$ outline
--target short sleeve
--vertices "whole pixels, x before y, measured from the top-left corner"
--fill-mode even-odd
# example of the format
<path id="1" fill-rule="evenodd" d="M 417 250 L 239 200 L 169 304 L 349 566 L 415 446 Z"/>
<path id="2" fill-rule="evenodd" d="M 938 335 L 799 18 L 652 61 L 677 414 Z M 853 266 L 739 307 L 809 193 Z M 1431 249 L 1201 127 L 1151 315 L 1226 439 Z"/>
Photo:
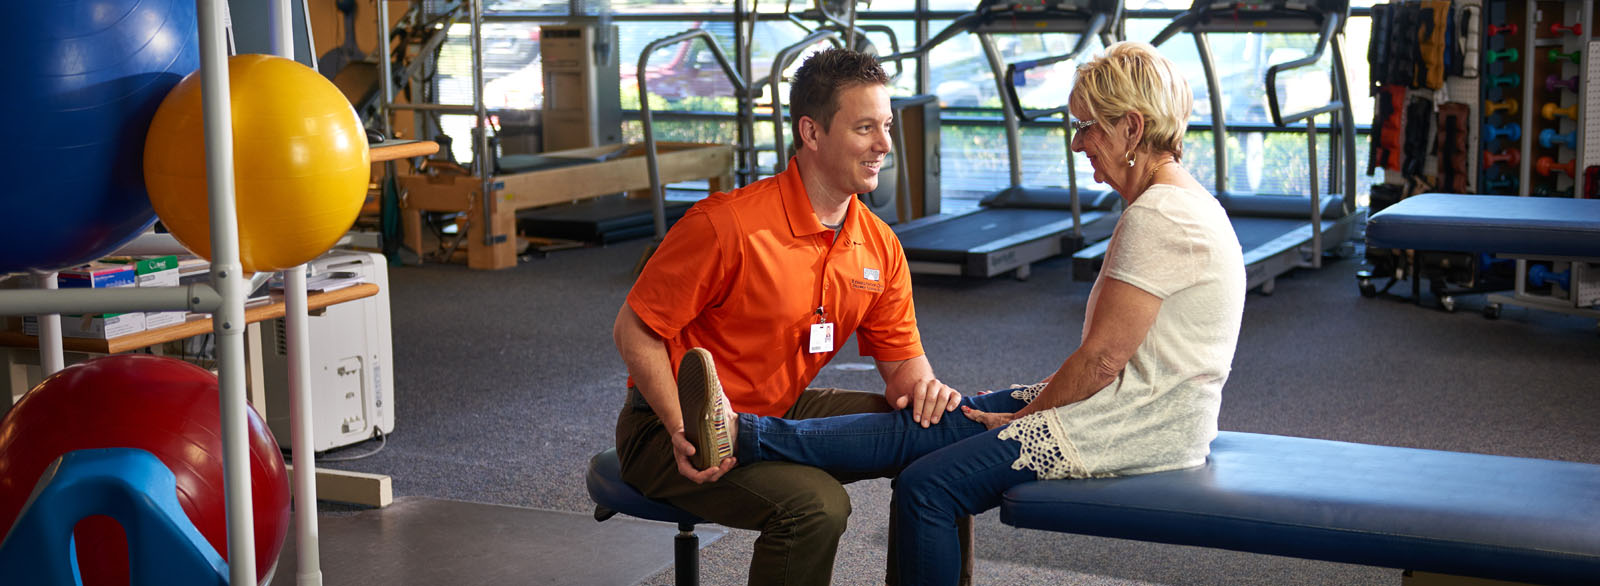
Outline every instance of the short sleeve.
<path id="1" fill-rule="evenodd" d="M 857 329 L 860 355 L 888 362 L 907 360 L 924 354 L 917 326 L 909 267 L 902 254 L 889 254 L 888 258 L 894 258 L 895 262 L 887 280 L 888 284 Z M 893 251 L 900 251 L 898 241 L 894 241 Z"/>
<path id="2" fill-rule="evenodd" d="M 1180 223 L 1154 209 L 1134 205 L 1125 211 L 1108 248 L 1103 270 L 1107 276 L 1132 285 L 1163 299 L 1194 284 L 1197 280 L 1203 255 L 1203 243 Z"/>
<path id="3" fill-rule="evenodd" d="M 672 338 L 708 308 L 721 302 L 729 288 L 726 260 L 737 253 L 728 251 L 709 215 L 701 210 L 693 209 L 673 226 L 649 260 L 628 294 L 627 303 L 648 327 L 663 338 Z"/>

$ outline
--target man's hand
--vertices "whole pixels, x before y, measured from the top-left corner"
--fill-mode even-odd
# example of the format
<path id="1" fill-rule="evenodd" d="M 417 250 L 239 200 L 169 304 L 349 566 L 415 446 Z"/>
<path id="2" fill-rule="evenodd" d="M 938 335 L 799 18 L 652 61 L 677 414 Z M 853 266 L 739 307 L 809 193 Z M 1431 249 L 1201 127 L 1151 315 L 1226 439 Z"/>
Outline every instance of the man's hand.
<path id="1" fill-rule="evenodd" d="M 963 407 L 962 410 L 964 415 L 972 420 L 983 424 L 986 428 L 990 430 L 1007 425 L 1014 420 L 1014 413 L 991 413 L 982 411 L 968 407 Z"/>
<path id="2" fill-rule="evenodd" d="M 726 458 L 718 466 L 704 470 L 698 470 L 689 462 L 689 457 L 695 454 L 696 448 L 686 439 L 683 428 L 680 426 L 671 432 L 671 441 L 677 466 L 679 473 L 697 484 L 703 484 L 709 482 L 715 482 L 734 467 L 736 463 L 735 459 L 731 457 Z"/>
<path id="3" fill-rule="evenodd" d="M 958 391 L 933 378 L 917 381 L 911 391 L 897 399 L 893 405 L 896 409 L 911 408 L 913 419 L 924 428 L 939 422 L 945 412 L 954 411 L 963 396 Z"/>

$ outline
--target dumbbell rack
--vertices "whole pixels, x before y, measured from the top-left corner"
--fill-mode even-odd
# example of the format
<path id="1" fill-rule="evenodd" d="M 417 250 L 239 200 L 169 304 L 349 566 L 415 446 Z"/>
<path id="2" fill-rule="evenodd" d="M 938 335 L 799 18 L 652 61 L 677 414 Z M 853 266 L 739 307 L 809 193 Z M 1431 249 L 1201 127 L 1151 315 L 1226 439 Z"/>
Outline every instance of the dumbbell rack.
<path id="1" fill-rule="evenodd" d="M 1522 129 L 1517 144 L 1521 154 L 1515 190 L 1490 190 L 1492 168 L 1485 164 L 1483 192 L 1550 197 L 1596 197 L 1595 191 L 1600 189 L 1600 41 L 1595 41 L 1596 0 L 1490 0 L 1487 15 L 1518 26 L 1516 33 L 1485 37 L 1485 70 L 1499 69 L 1484 76 L 1484 134 L 1489 137 L 1491 124 L 1515 122 Z M 1516 262 L 1515 290 L 1511 295 L 1488 295 L 1485 315 L 1496 316 L 1502 304 L 1521 305 L 1569 313 L 1593 314 L 1583 308 L 1594 303 L 1593 294 L 1595 265 L 1548 258 L 1549 269 L 1520 258 Z M 1486 112 L 1492 99 L 1505 99 L 1514 94 L 1523 106 L 1515 116 L 1503 116 L 1498 120 Z M 1497 91 L 1492 75 L 1518 74 L 1522 82 L 1516 91 Z M 1569 280 L 1564 286 L 1553 286 L 1548 294 L 1528 290 L 1542 288 L 1540 274 L 1565 274 Z M 1489 64 L 1492 51 L 1515 48 L 1522 58 Z M 1484 140 L 1485 151 L 1494 150 L 1506 141 Z"/>
<path id="2" fill-rule="evenodd" d="M 1589 0 L 1492 0 L 1485 3 L 1481 120 L 1483 152 L 1480 193 L 1580 197 L 1585 193 L 1585 171 L 1594 166 L 1600 176 L 1600 120 L 1587 121 L 1590 112 L 1600 112 L 1600 55 L 1592 25 L 1596 2 Z M 1514 164 L 1503 156 L 1513 148 L 1518 155 Z M 1514 112 L 1507 106 L 1516 101 Z"/>

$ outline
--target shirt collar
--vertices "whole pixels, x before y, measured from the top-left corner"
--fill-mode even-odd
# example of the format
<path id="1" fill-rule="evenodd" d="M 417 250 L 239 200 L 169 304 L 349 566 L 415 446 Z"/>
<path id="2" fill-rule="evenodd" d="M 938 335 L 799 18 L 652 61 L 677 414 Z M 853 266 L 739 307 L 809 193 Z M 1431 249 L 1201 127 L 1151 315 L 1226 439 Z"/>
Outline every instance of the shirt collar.
<path id="1" fill-rule="evenodd" d="M 793 235 L 798 237 L 832 231 L 820 222 L 807 195 L 800 172 L 798 158 L 791 157 L 785 170 L 777 176 L 784 207 Z M 853 226 L 864 209 L 858 197 L 853 197 L 840 229 L 841 233 L 855 233 Z"/>

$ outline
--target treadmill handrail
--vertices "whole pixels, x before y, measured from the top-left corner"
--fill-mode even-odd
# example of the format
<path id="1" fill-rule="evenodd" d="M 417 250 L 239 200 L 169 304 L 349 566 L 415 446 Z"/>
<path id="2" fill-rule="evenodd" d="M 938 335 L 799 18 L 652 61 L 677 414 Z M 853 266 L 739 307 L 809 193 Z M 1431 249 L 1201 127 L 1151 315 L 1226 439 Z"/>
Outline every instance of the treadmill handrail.
<path id="1" fill-rule="evenodd" d="M 689 40 L 700 39 L 706 43 L 711 53 L 734 88 L 736 97 L 748 96 L 749 90 L 744 80 L 732 65 L 713 36 L 703 29 L 693 29 L 650 42 L 640 53 L 636 69 L 640 108 L 640 116 L 646 147 L 646 157 L 647 171 L 650 184 L 655 235 L 655 240 L 658 244 L 666 233 L 664 187 L 660 181 L 659 159 L 653 127 L 653 119 L 649 103 L 647 67 L 650 55 L 666 46 Z"/>
<path id="2" fill-rule="evenodd" d="M 1323 25 L 1314 51 L 1311 55 L 1292 61 L 1273 65 L 1268 68 L 1265 79 L 1269 110 L 1273 123 L 1280 128 L 1307 117 L 1344 108 L 1343 104 L 1337 100 L 1332 100 L 1329 105 L 1288 116 L 1282 116 L 1275 80 L 1279 72 L 1314 65 L 1321 60 L 1333 35 L 1337 34 L 1341 20 L 1340 14 L 1325 13 Z"/>
<path id="3" fill-rule="evenodd" d="M 1006 82 L 1004 96 L 1006 104 L 1022 121 L 1029 121 L 1058 114 L 1067 115 L 1068 106 L 1064 105 L 1050 109 L 1029 111 L 1022 106 L 1016 87 L 1017 76 L 1025 74 L 1030 69 L 1075 59 L 1087 49 L 1091 39 L 1099 35 L 1105 30 L 1109 17 L 1103 13 L 1097 13 L 1092 18 L 1090 24 L 1069 53 L 1045 58 L 1008 63 L 1004 75 Z"/>

